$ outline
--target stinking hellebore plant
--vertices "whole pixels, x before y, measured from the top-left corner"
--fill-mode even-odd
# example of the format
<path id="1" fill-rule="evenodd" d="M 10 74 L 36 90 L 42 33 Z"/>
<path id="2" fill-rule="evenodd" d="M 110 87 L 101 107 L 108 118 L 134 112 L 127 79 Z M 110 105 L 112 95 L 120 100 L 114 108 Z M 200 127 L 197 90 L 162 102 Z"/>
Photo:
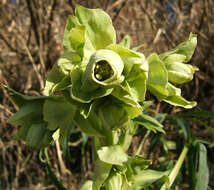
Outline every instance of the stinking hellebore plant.
<path id="1" fill-rule="evenodd" d="M 188 40 L 180 44 L 174 49 L 160 55 L 153 53 L 146 59 L 144 55 L 135 49 L 130 49 L 130 38 L 126 36 L 120 44 L 116 44 L 116 34 L 110 18 L 106 13 L 99 9 L 88 9 L 80 6 L 76 6 L 75 16 L 69 16 L 66 24 L 63 41 L 64 53 L 58 60 L 56 64 L 48 74 L 44 91 L 46 96 L 38 97 L 32 97 L 21 94 L 7 87 L 6 88 L 10 96 L 19 107 L 19 111 L 10 118 L 9 122 L 14 125 L 21 125 L 16 138 L 25 140 L 28 146 L 39 149 L 43 148 L 57 140 L 63 145 L 64 143 L 67 130 L 72 122 L 77 126 L 86 134 L 93 137 L 93 157 L 95 165 L 93 182 L 89 180 L 81 189 L 106 190 L 135 190 L 146 187 L 155 181 L 169 174 L 169 172 L 160 172 L 147 169 L 151 162 L 138 155 L 130 157 L 126 152 L 129 147 L 137 126 L 138 117 L 142 114 L 146 91 L 150 91 L 159 101 L 163 101 L 172 105 L 190 108 L 196 106 L 196 102 L 187 101 L 181 95 L 181 90 L 175 86 L 192 80 L 193 75 L 197 68 L 187 64 L 194 52 L 197 42 L 196 35 L 190 34 Z M 145 178 L 152 175 L 157 177 L 147 182 Z M 164 132 L 160 123 L 160 127 L 154 130 Z"/>

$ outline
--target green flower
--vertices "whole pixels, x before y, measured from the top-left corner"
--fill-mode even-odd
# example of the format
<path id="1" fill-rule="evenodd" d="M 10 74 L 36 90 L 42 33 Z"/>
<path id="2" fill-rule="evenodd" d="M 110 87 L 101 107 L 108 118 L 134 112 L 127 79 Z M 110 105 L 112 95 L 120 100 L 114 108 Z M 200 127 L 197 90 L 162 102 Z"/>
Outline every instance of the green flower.
<path id="1" fill-rule="evenodd" d="M 78 5 L 76 8 L 76 16 L 70 16 L 68 19 L 65 30 L 63 42 L 65 53 L 59 59 L 56 65 L 50 72 L 47 78 L 45 92 L 47 95 L 52 94 L 56 91 L 62 92 L 69 91 L 71 99 L 81 103 L 90 103 L 94 100 L 100 98 L 110 95 L 114 96 L 123 102 L 139 108 L 141 106 L 137 103 L 144 101 L 146 90 L 146 82 L 148 74 L 148 64 L 143 54 L 129 49 L 130 41 L 128 46 L 127 43 L 116 44 L 116 34 L 110 18 L 106 13 L 99 9 L 87 9 Z"/>

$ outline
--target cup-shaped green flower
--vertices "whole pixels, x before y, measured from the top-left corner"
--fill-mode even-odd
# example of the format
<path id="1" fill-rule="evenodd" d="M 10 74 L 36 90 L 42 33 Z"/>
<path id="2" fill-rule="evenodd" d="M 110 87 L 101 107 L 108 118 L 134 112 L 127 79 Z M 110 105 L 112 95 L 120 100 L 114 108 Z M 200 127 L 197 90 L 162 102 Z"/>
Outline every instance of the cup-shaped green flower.
<path id="1" fill-rule="evenodd" d="M 122 74 L 124 66 L 123 62 L 119 55 L 113 51 L 109 50 L 102 49 L 95 52 L 90 58 L 89 62 L 86 67 L 86 69 L 77 68 L 72 71 L 71 76 L 72 83 L 71 94 L 72 98 L 83 103 L 87 103 L 94 99 L 106 96 L 110 94 L 113 90 L 114 86 L 118 85 L 124 80 L 124 76 Z"/>
<path id="2" fill-rule="evenodd" d="M 124 79 L 124 77 L 122 73 L 124 67 L 123 62 L 119 55 L 113 51 L 109 50 L 98 50 L 92 55 L 84 73 L 83 78 L 84 81 L 82 86 L 84 91 L 91 91 L 96 88 L 102 87 L 106 88 L 110 88 L 121 83 Z"/>

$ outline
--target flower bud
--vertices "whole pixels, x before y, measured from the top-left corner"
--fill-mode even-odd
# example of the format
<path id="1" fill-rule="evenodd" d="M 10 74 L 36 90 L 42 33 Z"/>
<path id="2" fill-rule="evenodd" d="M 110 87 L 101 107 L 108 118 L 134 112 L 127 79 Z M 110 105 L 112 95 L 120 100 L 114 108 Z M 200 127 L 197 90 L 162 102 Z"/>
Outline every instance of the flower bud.
<path id="1" fill-rule="evenodd" d="M 165 65 L 168 72 L 168 80 L 174 84 L 182 84 L 186 82 L 191 81 L 193 78 L 194 73 L 197 69 L 198 68 L 191 65 L 179 62 L 169 62 Z"/>

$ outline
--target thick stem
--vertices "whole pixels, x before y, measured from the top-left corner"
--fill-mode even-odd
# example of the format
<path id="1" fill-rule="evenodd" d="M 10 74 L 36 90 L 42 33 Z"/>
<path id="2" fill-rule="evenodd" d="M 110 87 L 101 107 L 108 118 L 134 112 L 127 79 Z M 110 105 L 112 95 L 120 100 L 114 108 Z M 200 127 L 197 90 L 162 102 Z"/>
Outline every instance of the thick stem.
<path id="1" fill-rule="evenodd" d="M 188 151 L 188 147 L 186 146 L 185 145 L 180 156 L 179 157 L 179 158 L 176 164 L 172 170 L 169 176 L 169 181 L 165 182 L 161 188 L 160 190 L 168 190 L 166 189 L 170 188 L 174 181 L 180 170 L 184 160 Z"/>

